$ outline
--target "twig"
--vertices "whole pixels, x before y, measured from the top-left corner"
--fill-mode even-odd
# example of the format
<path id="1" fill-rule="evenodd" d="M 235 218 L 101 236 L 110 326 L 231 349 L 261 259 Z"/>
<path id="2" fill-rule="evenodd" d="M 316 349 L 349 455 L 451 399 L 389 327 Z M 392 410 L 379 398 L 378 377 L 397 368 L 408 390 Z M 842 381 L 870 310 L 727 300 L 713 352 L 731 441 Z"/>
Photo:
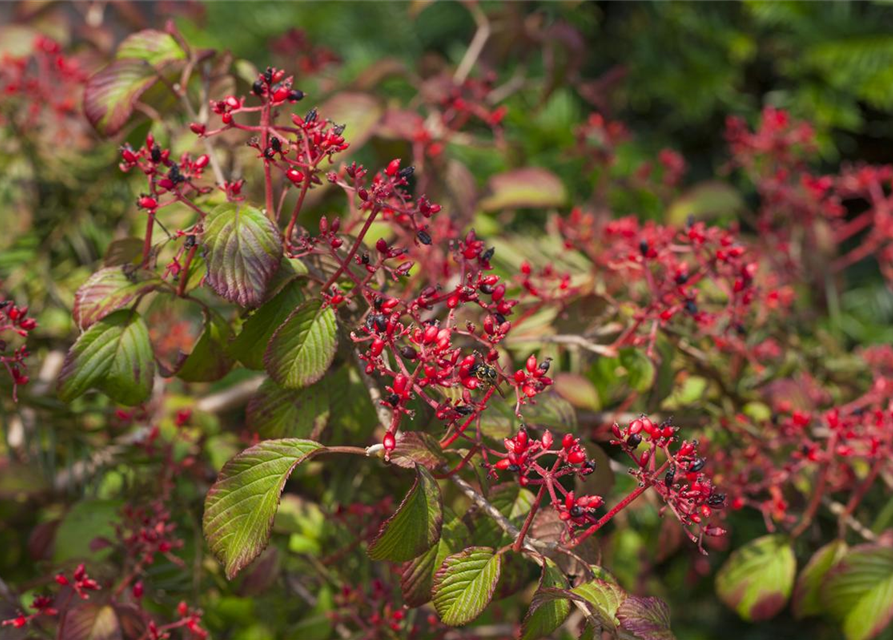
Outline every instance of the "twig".
<path id="1" fill-rule="evenodd" d="M 822 502 L 829 510 L 833 514 L 841 518 L 848 527 L 868 541 L 873 542 L 878 540 L 874 532 L 857 520 L 851 515 L 846 515 L 846 507 L 842 504 L 831 499 L 823 496 Z"/>
<path id="2" fill-rule="evenodd" d="M 490 23 L 485 14 L 475 1 L 465 3 L 471 13 L 477 25 L 477 29 L 469 46 L 454 75 L 453 79 L 456 84 L 463 83 L 476 63 L 491 33 Z"/>

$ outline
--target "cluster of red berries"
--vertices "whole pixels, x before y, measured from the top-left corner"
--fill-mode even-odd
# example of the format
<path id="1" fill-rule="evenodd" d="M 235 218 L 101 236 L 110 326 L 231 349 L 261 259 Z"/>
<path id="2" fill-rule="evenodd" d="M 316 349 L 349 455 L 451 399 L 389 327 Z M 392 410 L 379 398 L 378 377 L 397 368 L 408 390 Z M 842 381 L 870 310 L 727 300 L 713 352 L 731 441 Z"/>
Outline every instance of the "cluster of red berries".
<path id="1" fill-rule="evenodd" d="M 743 339 L 747 333 L 745 321 L 754 302 L 760 296 L 778 295 L 775 291 L 761 293 L 755 283 L 758 270 L 757 258 L 733 231 L 692 221 L 684 229 L 648 222 L 643 224 L 630 216 L 600 224 L 593 215 L 575 209 L 567 219 L 557 221 L 567 246 L 583 251 L 592 259 L 597 275 L 604 279 L 608 299 L 614 302 L 618 311 L 627 308 L 633 320 L 615 341 L 613 347 L 646 345 L 650 354 L 654 346 L 658 330 L 682 318 L 694 320 L 700 333 L 707 333 L 724 344 L 743 349 Z"/>
<path id="2" fill-rule="evenodd" d="M 171 637 L 171 631 L 178 629 L 184 629 L 189 632 L 190 637 L 198 639 L 208 638 L 209 632 L 201 626 L 203 612 L 199 609 L 190 608 L 186 603 L 182 601 L 178 604 L 177 611 L 179 619 L 171 623 L 160 625 L 153 620 L 149 621 L 147 627 L 147 636 L 149 640 L 164 640 Z"/>
<path id="3" fill-rule="evenodd" d="M 178 160 L 172 159 L 170 150 L 159 145 L 151 133 L 146 136 L 145 145 L 135 149 L 126 144 L 121 148 L 121 162 L 119 167 L 124 173 L 137 169 L 146 175 L 149 181 L 150 193 L 141 195 L 136 202 L 138 207 L 152 214 L 158 209 L 181 201 L 190 195 L 205 194 L 211 191 L 210 187 L 197 185 L 194 181 L 201 178 L 210 160 L 208 155 L 204 154 L 193 159 L 188 153 L 183 153 Z M 172 198 L 166 201 L 161 200 L 159 196 L 170 193 Z"/>
<path id="4" fill-rule="evenodd" d="M 4 54 L 0 60 L 0 91 L 11 105 L 14 99 L 26 100 L 26 106 L 19 105 L 0 116 L 0 124 L 3 117 L 15 118 L 20 129 L 31 130 L 37 127 L 48 127 L 63 140 L 69 140 L 76 127 L 69 126 L 77 121 L 80 94 L 88 75 L 78 60 L 62 53 L 61 44 L 45 35 L 37 35 L 34 40 L 31 54 L 20 57 Z"/>
<path id="5" fill-rule="evenodd" d="M 633 420 L 624 428 L 616 423 L 611 426 L 612 437 L 611 444 L 621 447 L 637 466 L 629 472 L 639 479 L 640 489 L 651 488 L 661 497 L 665 504 L 661 511 L 669 509 L 682 524 L 685 532 L 701 548 L 704 536 L 722 536 L 726 531 L 710 522 L 715 512 L 723 509 L 726 505 L 726 494 L 719 492 L 711 479 L 705 472 L 706 460 L 699 452 L 699 442 L 695 440 L 679 442 L 674 451 L 672 447 L 678 443 L 678 429 L 668 420 L 657 424 L 644 415 Z M 657 458 L 660 453 L 665 459 L 659 467 Z M 694 527 L 698 533 L 694 533 L 689 529 Z"/>
<path id="6" fill-rule="evenodd" d="M 5 338 L 16 336 L 27 339 L 29 333 L 38 326 L 36 320 L 28 316 L 28 306 L 19 307 L 12 300 L 4 300 L 0 294 L 0 360 L 10 376 L 13 384 L 13 399 L 17 401 L 17 391 L 19 386 L 29 382 L 25 360 L 30 355 L 26 342 L 8 352 L 10 346 Z"/>

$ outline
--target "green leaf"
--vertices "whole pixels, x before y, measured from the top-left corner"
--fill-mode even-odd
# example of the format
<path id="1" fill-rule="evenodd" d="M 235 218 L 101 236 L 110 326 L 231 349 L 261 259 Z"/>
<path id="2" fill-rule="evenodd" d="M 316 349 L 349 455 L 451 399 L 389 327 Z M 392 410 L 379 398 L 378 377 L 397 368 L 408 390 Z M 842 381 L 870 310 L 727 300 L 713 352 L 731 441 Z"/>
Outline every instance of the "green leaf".
<path id="1" fill-rule="evenodd" d="M 216 312 L 210 311 L 205 313 L 204 328 L 192 351 L 187 357 L 177 372 L 177 377 L 188 382 L 209 382 L 219 380 L 233 367 L 233 361 L 227 352 L 228 341 L 231 334 L 229 326 Z"/>
<path id="2" fill-rule="evenodd" d="M 470 537 L 470 533 L 464 522 L 444 506 L 444 523 L 438 543 L 419 556 L 401 566 L 401 590 L 404 602 L 411 607 L 418 607 L 430 601 L 434 575 L 447 557 L 463 549 Z"/>
<path id="3" fill-rule="evenodd" d="M 135 104 L 142 94 L 158 81 L 158 77 L 152 66 L 143 61 L 134 59 L 121 59 L 114 61 L 89 78 L 84 89 L 84 111 L 88 120 L 101 134 L 109 136 L 118 132 L 125 124 L 133 112 Z"/>
<path id="4" fill-rule="evenodd" d="M 227 578 L 231 579 L 243 568 L 256 558 L 267 544 L 282 490 L 288 478 L 297 465 L 325 448 L 314 441 L 293 439 L 263 441 L 240 453 L 224 466 L 206 498 L 202 530 L 212 552 L 225 567 Z"/>
<path id="5" fill-rule="evenodd" d="M 558 207 L 565 203 L 567 195 L 561 180 L 548 170 L 535 167 L 529 167 L 510 171 L 492 176 L 488 183 L 489 194 L 479 204 L 484 211 L 493 211 L 505 209 Z"/>
<path id="6" fill-rule="evenodd" d="M 532 507 L 536 496 L 530 491 L 521 487 L 515 482 L 506 482 L 493 488 L 489 496 L 489 500 L 494 507 L 519 528 Z M 513 541 L 511 537 L 500 528 L 492 518 L 482 514 L 481 519 L 476 522 L 475 533 L 475 541 L 485 545 L 500 547 Z"/>
<path id="7" fill-rule="evenodd" d="M 862 545 L 852 549 L 842 560 L 828 572 L 821 590 L 821 603 L 842 623 L 846 640 L 867 640 L 880 634 L 893 618 L 893 549 L 877 545 Z"/>
<path id="8" fill-rule="evenodd" d="M 115 401 L 127 405 L 136 405 L 147 399 L 151 392 L 154 378 L 155 366 L 147 328 L 139 314 L 122 309 L 107 316 L 83 333 L 67 354 L 59 377 L 59 397 L 65 402 L 70 402 L 92 388 L 99 389 Z"/>
<path id="9" fill-rule="evenodd" d="M 568 586 L 565 576 L 552 561 L 547 559 L 545 563 L 538 587 L 523 622 L 522 640 L 534 640 L 547 636 L 559 627 L 570 613 L 571 604 L 569 600 L 565 598 L 542 597 L 545 589 L 557 589 L 566 590 Z"/>
<path id="10" fill-rule="evenodd" d="M 626 369 L 627 373 L 628 383 L 631 388 L 641 393 L 647 392 L 651 387 L 655 379 L 655 368 L 652 362 L 641 350 L 632 348 L 625 348 L 620 350 L 619 356 L 621 365 Z"/>
<path id="11" fill-rule="evenodd" d="M 815 552 L 801 572 L 797 580 L 792 597 L 792 607 L 795 617 L 800 618 L 811 615 L 818 615 L 823 613 L 825 609 L 820 600 L 821 587 L 829 570 L 847 553 L 848 547 L 845 541 L 838 539 L 822 547 Z"/>
<path id="12" fill-rule="evenodd" d="M 165 285 L 158 275 L 151 271 L 143 269 L 133 269 L 128 266 L 104 268 L 93 274 L 76 292 L 72 313 L 75 321 L 82 331 L 111 313 L 128 305 L 139 297 Z"/>
<path id="13" fill-rule="evenodd" d="M 596 578 L 580 585 L 570 591 L 574 594 L 580 596 L 592 605 L 594 614 L 607 629 L 612 630 L 616 628 L 619 623 L 616 616 L 619 608 L 629 595 L 616 584 Z"/>
<path id="14" fill-rule="evenodd" d="M 413 559 L 432 547 L 440 538 L 443 521 L 442 503 L 440 490 L 435 479 L 425 467 L 419 465 L 415 482 L 395 513 L 382 526 L 378 534 L 368 548 L 368 555 L 375 560 L 389 560 L 397 562 L 404 562 Z"/>
<path id="15" fill-rule="evenodd" d="M 226 203 L 215 208 L 206 219 L 202 242 L 208 267 L 207 281 L 214 290 L 225 299 L 244 306 L 257 306 L 262 301 L 268 285 L 279 267 L 282 254 L 281 237 L 277 228 L 261 211 L 251 206 Z"/>
<path id="16" fill-rule="evenodd" d="M 336 123 L 345 125 L 344 136 L 352 150 L 356 150 L 366 142 L 383 116 L 383 109 L 378 98 L 371 94 L 355 92 L 342 92 L 334 95 L 319 107 L 319 111 L 332 121 Z"/>
<path id="17" fill-rule="evenodd" d="M 328 421 L 330 413 L 330 396 L 326 379 L 311 386 L 296 390 L 283 388 L 268 377 L 249 401 L 246 410 L 246 421 L 249 426 L 264 438 L 299 437 L 309 437 L 313 432 L 323 428 Z"/>
<path id="18" fill-rule="evenodd" d="M 500 576 L 501 556 L 495 555 L 493 549 L 485 547 L 470 547 L 459 553 L 447 557 L 435 575 L 432 590 L 434 606 L 442 622 L 451 626 L 465 625 L 475 619 L 489 604 Z"/>
<path id="19" fill-rule="evenodd" d="M 686 191 L 670 205 L 667 215 L 667 220 L 680 226 L 691 216 L 698 219 L 733 216 L 742 211 L 745 206 L 743 198 L 735 188 L 725 182 L 717 181 L 708 181 L 697 184 Z"/>
<path id="20" fill-rule="evenodd" d="M 622 629 L 630 633 L 636 638 L 643 640 L 674 640 L 675 637 L 670 629 L 670 613 L 669 608 L 665 602 L 655 597 L 647 597 L 629 596 L 618 608 L 616 615 Z"/>
<path id="21" fill-rule="evenodd" d="M 64 615 L 64 625 L 60 625 L 59 640 L 121 640 L 122 634 L 117 614 L 111 606 L 92 603 L 82 603 L 68 610 Z"/>
<path id="22" fill-rule="evenodd" d="M 747 621 L 757 621 L 769 619 L 778 613 L 785 605 L 792 592 L 796 569 L 796 560 L 789 539 L 782 535 L 768 535 L 754 540 L 735 551 L 721 568 L 716 579 L 716 589 L 721 600 Z"/>
<path id="23" fill-rule="evenodd" d="M 120 513 L 123 502 L 119 500 L 84 499 L 74 504 L 67 512 L 56 530 L 56 539 L 65 543 L 53 545 L 53 563 L 62 564 L 76 560 L 82 561 L 87 560 L 98 561 L 107 557 L 112 551 L 112 547 L 104 547 L 94 550 L 91 543 L 97 538 L 104 538 L 114 541 L 116 534 L 116 525 L 120 520 Z"/>
<path id="24" fill-rule="evenodd" d="M 262 370 L 264 366 L 264 352 L 277 328 L 282 325 L 294 309 L 304 302 L 304 296 L 301 290 L 303 283 L 296 280 L 286 285 L 279 293 L 256 310 L 245 322 L 239 335 L 231 342 L 230 351 L 242 364 L 251 369 Z"/>
<path id="25" fill-rule="evenodd" d="M 122 41 L 116 53 L 116 59 L 135 59 L 144 61 L 156 67 L 175 60 L 181 60 L 186 58 L 185 53 L 176 41 L 170 34 L 157 30 L 147 29 L 131 34 Z"/>
<path id="26" fill-rule="evenodd" d="M 292 312 L 282 325 L 276 330 L 266 350 L 264 361 L 267 372 L 280 386 L 295 389 L 311 384 L 319 380 L 332 363 L 337 347 L 337 328 L 335 314 L 331 307 L 323 307 L 320 301 L 313 300 L 306 302 Z"/>
<path id="27" fill-rule="evenodd" d="M 525 408 L 524 423 L 530 425 L 547 428 L 562 432 L 572 431 L 577 425 L 576 413 L 571 403 L 553 392 L 538 396 L 536 405 L 529 405 Z M 499 438 L 510 436 L 516 433 L 522 421 L 518 418 L 515 412 L 515 404 L 513 400 L 493 397 L 489 406 L 490 410 L 484 413 L 481 418 L 481 426 L 486 435 Z"/>
<path id="28" fill-rule="evenodd" d="M 419 431 L 401 433 L 396 442 L 396 446 L 390 455 L 391 462 L 399 467 L 410 468 L 417 464 L 435 470 L 446 464 L 448 460 L 444 455 L 436 438 L 427 433 Z"/>

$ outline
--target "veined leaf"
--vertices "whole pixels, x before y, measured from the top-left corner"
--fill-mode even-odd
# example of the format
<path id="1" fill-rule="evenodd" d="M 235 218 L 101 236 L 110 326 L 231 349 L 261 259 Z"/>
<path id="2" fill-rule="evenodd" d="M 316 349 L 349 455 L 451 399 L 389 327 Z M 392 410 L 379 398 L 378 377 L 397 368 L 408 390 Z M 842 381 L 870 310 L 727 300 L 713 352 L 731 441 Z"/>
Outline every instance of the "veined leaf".
<path id="1" fill-rule="evenodd" d="M 606 628 L 612 630 L 616 628 L 619 623 L 617 619 L 617 611 L 629 595 L 616 584 L 596 578 L 572 589 L 571 593 L 580 596 L 592 605 L 593 613 Z"/>
<path id="2" fill-rule="evenodd" d="M 233 360 L 227 352 L 228 340 L 230 336 L 230 327 L 216 312 L 210 311 L 205 314 L 204 328 L 192 351 L 187 357 L 177 372 L 177 377 L 188 382 L 209 382 L 219 380 L 233 367 Z"/>
<path id="3" fill-rule="evenodd" d="M 60 625 L 59 640 L 121 640 L 122 634 L 117 614 L 111 606 L 87 602 L 73 607 L 64 614 L 64 625 Z"/>
<path id="4" fill-rule="evenodd" d="M 440 490 L 435 479 L 425 467 L 418 465 L 417 470 L 417 477 L 409 492 L 393 516 L 384 523 L 379 533 L 368 548 L 368 554 L 372 559 L 400 562 L 411 560 L 432 547 L 440 538 L 443 521 L 442 504 Z"/>
<path id="5" fill-rule="evenodd" d="M 169 34 L 158 30 L 146 29 L 132 34 L 125 38 L 121 43 L 116 53 L 116 59 L 136 59 L 144 61 L 155 67 L 165 64 L 172 61 L 185 59 L 185 53 L 173 37 Z"/>
<path id="6" fill-rule="evenodd" d="M 796 560 L 789 540 L 784 535 L 768 535 L 757 539 L 733 552 L 716 576 L 716 592 L 726 605 L 736 610 L 742 618 L 751 621 L 766 620 L 777 614 L 785 605 L 792 591 L 796 570 Z"/>
<path id="7" fill-rule="evenodd" d="M 454 554 L 464 548 L 468 541 L 470 533 L 463 521 L 444 506 L 444 522 L 438 543 L 419 556 L 401 566 L 401 589 L 404 601 L 409 607 L 418 607 L 430 601 L 434 575 L 443 563 L 447 556 Z"/>
<path id="8" fill-rule="evenodd" d="M 84 112 L 90 122 L 101 134 L 112 135 L 122 128 L 133 112 L 135 103 L 143 93 L 158 81 L 156 72 L 151 65 L 144 61 L 135 59 L 120 59 L 114 61 L 90 77 L 85 85 L 83 100 Z"/>
<path id="9" fill-rule="evenodd" d="M 265 379 L 258 390 L 250 400 L 246 409 L 246 423 L 264 438 L 299 437 L 307 437 L 316 429 L 324 427 L 330 416 L 330 397 L 327 384 L 328 380 L 324 380 L 303 389 L 288 389 L 281 387 L 270 379 Z"/>
<path id="10" fill-rule="evenodd" d="M 473 620 L 487 607 L 493 595 L 500 576 L 501 556 L 495 554 L 493 549 L 486 547 L 470 547 L 459 553 L 447 557 L 435 575 L 432 590 L 434 607 L 443 623 L 453 626 L 464 625 Z"/>
<path id="11" fill-rule="evenodd" d="M 434 437 L 427 433 L 419 431 L 405 432 L 398 437 L 395 448 L 391 453 L 390 457 L 393 464 L 406 468 L 414 467 L 417 463 L 430 469 L 436 469 L 448 462 L 443 454 L 438 442 Z"/>
<path id="12" fill-rule="evenodd" d="M 59 377 L 59 398 L 68 403 L 92 388 L 99 389 L 115 401 L 127 405 L 135 405 L 147 399 L 151 392 L 154 378 L 155 365 L 147 328 L 139 314 L 125 310 L 120 310 L 105 317 L 83 333 L 67 354 Z"/>
<path id="13" fill-rule="evenodd" d="M 281 238 L 278 229 L 261 211 L 251 206 L 226 203 L 215 208 L 207 217 L 201 243 L 205 247 L 208 270 L 207 281 L 216 292 L 224 298 L 243 306 L 256 306 L 262 301 L 268 285 L 280 265 L 282 254 Z"/>
<path id="14" fill-rule="evenodd" d="M 538 587 L 523 622 L 522 640 L 534 640 L 547 636 L 559 627 L 570 613 L 571 603 L 567 598 L 544 597 L 544 590 L 549 589 L 567 590 L 568 586 L 565 576 L 551 560 L 546 559 Z"/>
<path id="15" fill-rule="evenodd" d="M 296 308 L 304 302 L 304 296 L 301 290 L 303 284 L 297 280 L 289 283 L 275 296 L 260 307 L 244 322 L 240 334 L 231 342 L 230 351 L 243 364 L 249 368 L 260 370 L 264 369 L 264 353 L 276 329 L 281 326 L 291 313 Z"/>
<path id="16" fill-rule="evenodd" d="M 845 541 L 837 539 L 822 547 L 815 552 L 801 572 L 797 580 L 792 597 L 792 609 L 797 618 L 824 613 L 825 609 L 820 600 L 821 588 L 827 574 L 847 553 L 848 547 Z"/>
<path id="17" fill-rule="evenodd" d="M 828 572 L 821 590 L 821 603 L 842 623 L 846 640 L 868 640 L 880 634 L 893 618 L 893 548 L 876 545 L 862 545 L 854 548 Z"/>
<path id="18" fill-rule="evenodd" d="M 280 386 L 295 389 L 311 384 L 319 380 L 332 363 L 337 347 L 337 328 L 335 314 L 331 307 L 323 307 L 321 301 L 311 300 L 295 309 L 273 335 L 265 354 L 265 366 L 268 373 Z"/>
<path id="19" fill-rule="evenodd" d="M 212 552 L 224 564 L 227 577 L 231 579 L 257 556 L 267 544 L 282 491 L 287 480 L 296 466 L 318 452 L 324 450 L 323 446 L 313 441 L 296 439 L 283 439 L 262 442 L 238 454 L 224 466 L 206 498 L 203 522 L 203 531 Z"/>
<path id="20" fill-rule="evenodd" d="M 143 269 L 132 269 L 127 266 L 104 268 L 93 274 L 76 292 L 73 313 L 74 319 L 82 331 L 109 314 L 126 306 L 141 296 L 165 285 L 159 276 L 151 271 Z"/>
<path id="21" fill-rule="evenodd" d="M 647 597 L 629 596 L 618 608 L 616 615 L 622 629 L 630 633 L 635 638 L 642 640 L 676 640 L 670 628 L 670 611 L 665 602 L 656 597 Z"/>

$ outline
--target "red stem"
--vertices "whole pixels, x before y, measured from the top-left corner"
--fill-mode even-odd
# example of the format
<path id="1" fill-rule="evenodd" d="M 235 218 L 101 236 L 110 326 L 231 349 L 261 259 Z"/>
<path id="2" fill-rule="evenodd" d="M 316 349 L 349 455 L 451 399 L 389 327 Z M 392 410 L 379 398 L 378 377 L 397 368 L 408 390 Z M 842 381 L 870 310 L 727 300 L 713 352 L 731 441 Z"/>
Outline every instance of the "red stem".
<path id="1" fill-rule="evenodd" d="M 545 491 L 547 484 L 543 483 L 540 487 L 531 509 L 513 546 L 513 549 L 516 553 L 521 551 L 525 537 L 533 521 Z"/>
<path id="2" fill-rule="evenodd" d="M 326 292 L 336 282 L 338 278 L 344 271 L 352 261 L 362 243 L 364 238 L 376 216 L 379 211 L 377 205 L 371 212 L 346 258 L 339 268 L 328 280 L 322 287 L 321 291 Z"/>

